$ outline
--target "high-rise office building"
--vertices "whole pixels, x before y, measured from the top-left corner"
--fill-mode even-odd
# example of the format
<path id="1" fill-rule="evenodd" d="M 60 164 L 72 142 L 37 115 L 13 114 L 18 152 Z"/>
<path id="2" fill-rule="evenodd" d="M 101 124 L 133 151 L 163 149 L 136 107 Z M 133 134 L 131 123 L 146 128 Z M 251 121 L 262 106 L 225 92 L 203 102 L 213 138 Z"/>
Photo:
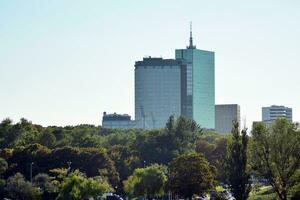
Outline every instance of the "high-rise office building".
<path id="1" fill-rule="evenodd" d="M 182 97 L 181 90 L 184 71 L 186 64 L 184 60 L 176 59 L 171 59 L 153 58 L 149 57 L 135 63 L 135 117 L 137 125 L 141 128 L 145 128 L 149 129 L 154 128 L 160 128 L 164 127 L 170 115 L 177 117 L 181 116 L 181 101 Z"/>
<path id="2" fill-rule="evenodd" d="M 292 108 L 290 108 L 283 106 L 271 105 L 273 106 L 267 107 L 263 107 L 262 110 L 262 121 L 265 123 L 272 123 L 278 118 L 285 118 L 289 120 L 290 121 L 292 121 Z"/>
<path id="3" fill-rule="evenodd" d="M 218 133 L 222 133 L 222 134 L 226 133 L 230 133 L 232 128 L 233 121 L 238 121 L 236 122 L 240 123 L 240 106 L 237 104 L 223 104 L 221 105 L 215 105 L 215 129 Z"/>
<path id="4" fill-rule="evenodd" d="M 176 49 L 175 54 L 176 59 L 184 59 L 187 61 L 186 80 L 186 93 L 187 98 L 183 100 L 186 107 L 182 114 L 187 116 L 195 120 L 202 127 L 214 129 L 215 127 L 215 71 L 214 52 L 197 49 L 193 44 L 192 31 L 190 31 L 190 42 L 186 49 Z"/>
<path id="5" fill-rule="evenodd" d="M 193 45 L 192 30 L 190 30 L 190 42 L 186 49 L 179 49 L 175 51 L 176 59 L 148 58 L 144 58 L 143 61 L 137 61 L 135 64 L 135 119 L 141 128 L 160 128 L 164 127 L 170 115 L 177 117 L 182 115 L 195 120 L 202 128 L 215 129 L 215 84 L 214 61 L 214 52 L 199 50 Z"/>

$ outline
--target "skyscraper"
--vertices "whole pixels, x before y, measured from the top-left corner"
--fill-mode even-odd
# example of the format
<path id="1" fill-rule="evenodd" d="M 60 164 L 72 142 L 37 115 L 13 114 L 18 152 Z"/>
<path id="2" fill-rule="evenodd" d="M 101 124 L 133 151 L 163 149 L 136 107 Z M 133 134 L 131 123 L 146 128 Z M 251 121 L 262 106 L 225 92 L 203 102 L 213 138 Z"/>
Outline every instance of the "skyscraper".
<path id="1" fill-rule="evenodd" d="M 175 54 L 176 59 L 183 59 L 187 61 L 186 80 L 186 91 L 184 91 L 186 94 L 186 99 L 183 99 L 185 105 L 186 105 L 185 109 L 181 114 L 191 118 L 195 120 L 202 127 L 214 129 L 215 127 L 215 71 L 214 52 L 197 49 L 193 44 L 192 29 L 191 27 L 190 31 L 190 35 L 189 46 L 185 49 L 176 49 Z"/>
<path id="2" fill-rule="evenodd" d="M 186 64 L 184 60 L 167 59 L 146 57 L 148 58 L 143 58 L 143 61 L 137 61 L 135 64 L 135 117 L 137 125 L 141 128 L 145 128 L 149 129 L 154 128 L 160 128 L 164 127 L 170 115 L 177 117 L 181 115 L 181 88 L 183 70 L 185 69 Z"/>
<path id="3" fill-rule="evenodd" d="M 176 59 L 148 58 L 144 58 L 143 61 L 137 61 L 135 64 L 135 119 L 141 128 L 160 128 L 164 127 L 170 115 L 175 115 L 175 117 L 182 115 L 195 120 L 201 127 L 215 129 L 215 87 L 214 64 L 214 52 L 199 50 L 193 45 L 192 30 L 190 30 L 190 37 L 189 46 L 185 49 L 179 49 L 175 51 Z"/>

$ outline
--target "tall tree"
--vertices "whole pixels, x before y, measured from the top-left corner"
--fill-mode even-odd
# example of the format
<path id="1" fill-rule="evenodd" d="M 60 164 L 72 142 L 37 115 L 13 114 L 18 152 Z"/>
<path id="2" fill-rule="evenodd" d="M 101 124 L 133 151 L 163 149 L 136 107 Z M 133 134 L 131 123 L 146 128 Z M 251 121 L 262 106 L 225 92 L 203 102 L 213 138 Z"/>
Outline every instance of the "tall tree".
<path id="1" fill-rule="evenodd" d="M 285 200 L 287 199 L 288 194 L 292 188 L 300 182 L 299 178 L 295 178 L 297 171 L 300 167 L 300 132 L 297 125 L 290 122 L 285 119 L 278 119 L 271 127 L 267 127 L 261 123 L 254 126 L 252 132 L 253 137 L 252 156 L 252 167 L 262 176 L 268 179 L 274 188 L 276 192 L 280 199 Z"/>
<path id="2" fill-rule="evenodd" d="M 240 134 L 239 126 L 239 122 L 233 122 L 232 135 L 232 143 L 229 145 L 227 161 L 226 159 L 227 176 L 229 184 L 236 199 L 241 200 L 247 200 L 248 196 L 251 189 L 250 178 L 247 168 L 247 153 L 248 141 L 247 130 L 243 129 Z"/>
<path id="3" fill-rule="evenodd" d="M 188 154 L 184 154 L 175 159 L 171 162 L 170 169 L 170 178 L 169 182 L 170 188 L 173 193 L 181 196 L 182 197 L 191 199 L 192 195 L 197 194 L 201 194 L 207 190 L 213 188 L 213 183 L 214 177 L 208 162 L 206 160 L 202 154 L 192 153 Z"/>

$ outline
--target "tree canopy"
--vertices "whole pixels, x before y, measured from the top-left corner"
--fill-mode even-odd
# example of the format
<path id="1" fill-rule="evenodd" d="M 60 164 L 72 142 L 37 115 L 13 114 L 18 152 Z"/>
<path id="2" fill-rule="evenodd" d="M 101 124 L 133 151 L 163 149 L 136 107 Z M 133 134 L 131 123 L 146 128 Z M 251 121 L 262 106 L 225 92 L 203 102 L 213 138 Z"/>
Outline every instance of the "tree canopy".
<path id="1" fill-rule="evenodd" d="M 175 159 L 171 162 L 170 169 L 170 176 L 169 185 L 172 193 L 177 194 L 185 198 L 191 198 L 193 194 L 198 194 L 198 195 L 202 194 L 213 187 L 214 176 L 209 164 L 202 154 L 194 153 L 187 153 L 189 154 L 184 154 Z"/>
<path id="2" fill-rule="evenodd" d="M 299 184 L 300 179 L 295 178 L 299 169 L 300 165 L 300 132 L 297 125 L 292 123 L 285 119 L 278 119 L 271 127 L 267 127 L 267 126 L 261 123 L 255 125 L 252 131 L 253 139 L 253 144 L 251 149 L 252 153 L 252 168 L 256 171 L 262 176 L 269 180 L 281 200 L 287 199 L 288 194 L 295 185 Z"/>

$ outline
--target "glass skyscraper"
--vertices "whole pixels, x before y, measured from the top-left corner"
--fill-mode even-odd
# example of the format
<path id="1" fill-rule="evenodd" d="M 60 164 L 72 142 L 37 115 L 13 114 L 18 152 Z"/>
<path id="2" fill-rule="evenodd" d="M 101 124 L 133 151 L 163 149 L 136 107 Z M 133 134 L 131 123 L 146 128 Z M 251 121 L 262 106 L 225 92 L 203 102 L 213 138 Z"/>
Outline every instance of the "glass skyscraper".
<path id="1" fill-rule="evenodd" d="M 181 114 L 181 85 L 182 71 L 185 67 L 185 61 L 178 59 L 167 59 L 146 57 L 141 61 L 137 61 L 135 64 L 135 118 L 137 127 L 149 129 L 156 128 L 160 128 L 164 127 L 168 119 L 172 115 L 178 118 Z"/>
<path id="2" fill-rule="evenodd" d="M 137 61 L 135 64 L 135 118 L 137 123 L 140 128 L 160 128 L 164 127 L 170 115 L 177 117 L 181 115 L 194 119 L 202 128 L 215 129 L 215 73 L 214 52 L 206 51 L 197 49 L 193 45 L 192 30 L 190 33 L 190 45 L 185 49 L 179 49 L 175 51 L 175 55 L 176 59 L 148 58 L 144 58 L 143 61 Z"/>
<path id="3" fill-rule="evenodd" d="M 196 49 L 196 46 L 193 45 L 192 30 L 190 33 L 190 42 L 189 46 L 185 49 L 176 49 L 175 54 L 176 59 L 183 59 L 187 61 L 186 80 L 186 92 L 186 99 L 184 99 L 185 108 L 183 110 L 181 114 L 193 119 L 202 127 L 213 129 L 215 128 L 215 71 L 214 52 Z"/>

